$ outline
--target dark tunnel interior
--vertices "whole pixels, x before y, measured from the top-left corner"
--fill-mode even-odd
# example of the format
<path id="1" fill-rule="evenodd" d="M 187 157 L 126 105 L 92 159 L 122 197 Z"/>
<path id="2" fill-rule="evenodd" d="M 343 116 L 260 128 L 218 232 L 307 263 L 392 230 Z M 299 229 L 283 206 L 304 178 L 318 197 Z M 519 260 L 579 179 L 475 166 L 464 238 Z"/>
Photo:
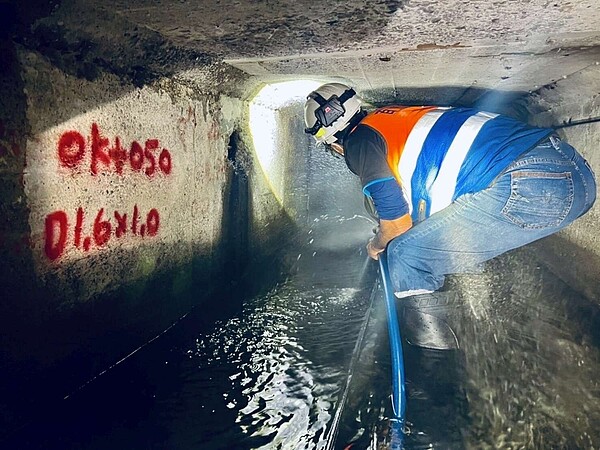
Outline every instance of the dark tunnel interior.
<path id="1" fill-rule="evenodd" d="M 368 110 L 390 105 L 468 107 L 509 116 L 537 127 L 549 127 L 580 151 L 594 171 L 600 171 L 600 12 L 595 1 L 565 2 L 395 1 L 389 0 L 317 3 L 305 0 L 168 1 L 0 0 L 0 373 L 0 447 L 10 449 L 392 449 L 391 368 L 385 304 L 377 263 L 368 258 L 365 246 L 376 225 L 365 208 L 360 182 L 345 165 L 304 133 L 303 104 L 309 91 L 326 82 L 342 82 L 358 90 Z M 596 207 L 563 231 L 488 261 L 478 273 L 449 275 L 441 293 L 457 303 L 454 326 L 461 345 L 458 351 L 440 352 L 403 343 L 406 366 L 407 409 L 404 449 L 584 449 L 600 447 L 600 400 L 596 373 L 600 368 L 600 242 L 597 235 L 598 211 Z"/>

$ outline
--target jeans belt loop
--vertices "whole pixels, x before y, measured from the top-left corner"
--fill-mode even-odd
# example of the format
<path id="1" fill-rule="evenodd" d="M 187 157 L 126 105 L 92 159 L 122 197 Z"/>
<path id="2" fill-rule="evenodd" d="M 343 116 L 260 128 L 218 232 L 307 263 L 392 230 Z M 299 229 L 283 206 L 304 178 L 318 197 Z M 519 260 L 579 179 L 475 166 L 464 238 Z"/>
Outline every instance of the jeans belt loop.
<path id="1" fill-rule="evenodd" d="M 549 136 L 549 138 L 550 142 L 555 149 L 558 150 L 559 150 L 561 140 L 559 136 L 555 134 L 553 134 Z"/>

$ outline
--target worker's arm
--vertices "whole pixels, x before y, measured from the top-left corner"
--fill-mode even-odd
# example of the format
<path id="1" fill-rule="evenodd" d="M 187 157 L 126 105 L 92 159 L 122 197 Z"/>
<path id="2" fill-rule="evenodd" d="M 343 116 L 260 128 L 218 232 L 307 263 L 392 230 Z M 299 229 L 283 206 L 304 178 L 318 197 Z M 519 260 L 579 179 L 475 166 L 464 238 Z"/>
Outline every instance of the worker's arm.
<path id="1" fill-rule="evenodd" d="M 380 219 L 379 229 L 374 237 L 370 239 L 367 245 L 367 250 L 370 257 L 377 260 L 379 253 L 385 250 L 386 247 L 389 242 L 396 237 L 402 234 L 412 227 L 412 220 L 410 215 L 407 214 L 399 218 L 391 220 Z"/>
<path id="2" fill-rule="evenodd" d="M 350 170 L 359 176 L 363 187 L 363 193 L 370 199 L 379 219 L 379 230 L 375 237 L 369 241 L 367 248 L 370 256 L 375 259 L 391 240 L 411 228 L 412 224 L 408 201 L 405 197 L 399 182 L 393 174 L 388 164 L 387 157 L 387 144 L 379 133 L 366 125 L 359 125 L 350 135 L 344 147 L 345 151 L 345 160 Z"/>
<path id="3" fill-rule="evenodd" d="M 376 235 L 367 243 L 367 250 L 370 257 L 374 259 L 378 259 L 377 255 L 383 251 L 391 240 L 405 232 L 412 227 L 412 221 L 409 211 L 408 204 L 397 181 L 392 177 L 376 180 L 363 187 L 365 194 L 370 196 L 379 217 L 379 229 Z"/>

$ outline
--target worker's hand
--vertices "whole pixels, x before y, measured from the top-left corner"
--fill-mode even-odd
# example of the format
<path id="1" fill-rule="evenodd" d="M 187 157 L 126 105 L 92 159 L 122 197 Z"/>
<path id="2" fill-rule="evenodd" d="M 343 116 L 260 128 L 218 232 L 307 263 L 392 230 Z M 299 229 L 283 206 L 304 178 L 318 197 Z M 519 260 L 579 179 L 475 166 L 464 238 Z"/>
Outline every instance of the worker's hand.
<path id="1" fill-rule="evenodd" d="M 379 256 L 378 255 L 385 250 L 386 246 L 394 239 L 410 229 L 412 225 L 411 215 L 407 214 L 397 219 L 389 220 L 381 219 L 375 236 L 367 243 L 367 250 L 370 257 L 378 261 Z"/>
<path id="2" fill-rule="evenodd" d="M 380 253 L 384 251 L 384 249 L 382 248 L 378 248 L 374 243 L 374 239 L 376 238 L 372 238 L 368 241 L 367 248 L 366 246 L 369 257 L 375 260 L 378 260 L 379 256 Z"/>

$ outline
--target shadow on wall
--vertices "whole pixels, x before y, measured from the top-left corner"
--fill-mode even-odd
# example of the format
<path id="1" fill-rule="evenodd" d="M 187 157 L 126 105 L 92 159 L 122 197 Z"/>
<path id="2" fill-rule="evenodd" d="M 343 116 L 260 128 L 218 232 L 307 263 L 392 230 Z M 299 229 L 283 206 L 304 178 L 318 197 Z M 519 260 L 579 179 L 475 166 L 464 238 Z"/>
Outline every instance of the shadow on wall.
<path id="1" fill-rule="evenodd" d="M 2 318 L 1 354 L 3 381 L 0 391 L 0 437 L 21 425 L 33 415 L 47 413 L 46 406 L 58 401 L 170 326 L 175 321 L 193 308 L 226 295 L 226 283 L 212 258 L 196 256 L 189 264 L 171 269 L 125 285 L 114 291 L 103 293 L 84 303 L 73 297 L 71 306 L 54 311 L 55 299 L 44 294 L 53 290 L 52 284 L 34 283 L 35 295 L 31 299 L 20 295 L 10 299 L 29 305 L 29 309 L 17 306 Z M 124 251 L 123 259 L 139 258 L 139 252 L 129 255 Z M 198 249 L 197 254 L 210 255 L 209 249 Z M 174 251 L 169 244 L 163 251 Z"/>
<path id="2" fill-rule="evenodd" d="M 0 390 L 0 441 L 34 418 L 43 418 L 56 402 L 61 402 L 64 396 L 75 392 L 134 350 L 158 335 L 192 310 L 206 323 L 235 314 L 241 307 L 242 301 L 257 292 L 268 289 L 285 275 L 285 262 L 278 257 L 285 234 L 289 236 L 294 225 L 282 211 L 280 219 L 265 227 L 273 245 L 260 253 L 249 254 L 249 226 L 252 198 L 248 176 L 252 169 L 251 157 L 236 130 L 230 137 L 228 152 L 230 165 L 223 194 L 224 208 L 221 237 L 216 249 L 195 247 L 182 243 L 175 249 L 172 244 L 154 244 L 150 256 L 168 254 L 191 255 L 187 264 L 160 270 L 149 269 L 148 277 L 122 286 L 116 290 L 102 293 L 84 302 L 79 299 L 77 273 L 67 273 L 73 293 L 62 292 L 68 302 L 47 295 L 57 290 L 54 284 L 64 286 L 65 280 L 25 280 L 22 285 L 30 287 L 31 292 L 11 292 L 8 301 L 2 301 L 1 347 L 3 382 Z M 122 250 L 116 260 L 137 265 L 142 253 Z M 101 266 L 106 254 L 100 253 L 88 256 Z"/>
<path id="3" fill-rule="evenodd" d="M 223 290 L 227 292 L 225 301 L 234 307 L 240 307 L 243 300 L 253 296 L 260 292 L 270 288 L 284 277 L 288 266 L 281 255 L 281 248 L 286 245 L 285 235 L 290 236 L 295 233 L 296 225 L 281 207 L 276 218 L 268 223 L 252 224 L 254 207 L 251 178 L 255 172 L 254 160 L 250 150 L 246 145 L 239 130 L 234 130 L 230 137 L 228 147 L 228 158 L 229 166 L 224 197 L 223 214 L 221 226 L 222 236 L 218 253 L 223 257 L 223 275 L 224 283 Z M 259 237 L 260 243 L 253 242 L 258 238 L 250 235 L 252 229 L 260 226 L 260 231 L 264 236 Z"/>
<path id="4" fill-rule="evenodd" d="M 36 314 L 44 310 L 44 305 L 37 302 L 37 298 L 34 294 L 36 287 L 30 283 L 29 274 L 34 273 L 34 264 L 29 247 L 31 230 L 28 223 L 29 209 L 23 194 L 23 174 L 26 164 L 26 156 L 25 152 L 27 137 L 30 131 L 27 119 L 27 100 L 24 93 L 24 84 L 21 78 L 18 57 L 14 47 L 5 37 L 6 28 L 0 28 L 0 102 L 0 247 L 2 254 L 0 265 L 0 289 L 2 299 L 0 303 L 0 322 L 12 317 L 19 317 L 21 311 L 32 311 Z"/>
<path id="5" fill-rule="evenodd" d="M 475 87 L 444 86 L 426 88 L 397 88 L 395 96 L 390 96 L 390 92 L 377 90 L 362 92 L 364 99 L 376 107 L 380 107 L 392 105 L 403 105 L 418 106 L 423 105 L 469 107 L 484 111 L 506 115 L 522 121 L 527 122 L 531 114 L 529 109 L 530 93 L 522 91 L 500 91 Z"/>
<path id="6" fill-rule="evenodd" d="M 230 167 L 226 184 L 229 188 L 224 197 L 222 228 L 225 263 L 225 273 L 238 274 L 247 266 L 249 245 L 248 232 L 248 224 L 250 219 L 249 206 L 250 199 L 249 190 L 249 175 L 252 171 L 252 160 L 242 141 L 238 130 L 234 130 L 229 139 L 227 157 Z"/>

